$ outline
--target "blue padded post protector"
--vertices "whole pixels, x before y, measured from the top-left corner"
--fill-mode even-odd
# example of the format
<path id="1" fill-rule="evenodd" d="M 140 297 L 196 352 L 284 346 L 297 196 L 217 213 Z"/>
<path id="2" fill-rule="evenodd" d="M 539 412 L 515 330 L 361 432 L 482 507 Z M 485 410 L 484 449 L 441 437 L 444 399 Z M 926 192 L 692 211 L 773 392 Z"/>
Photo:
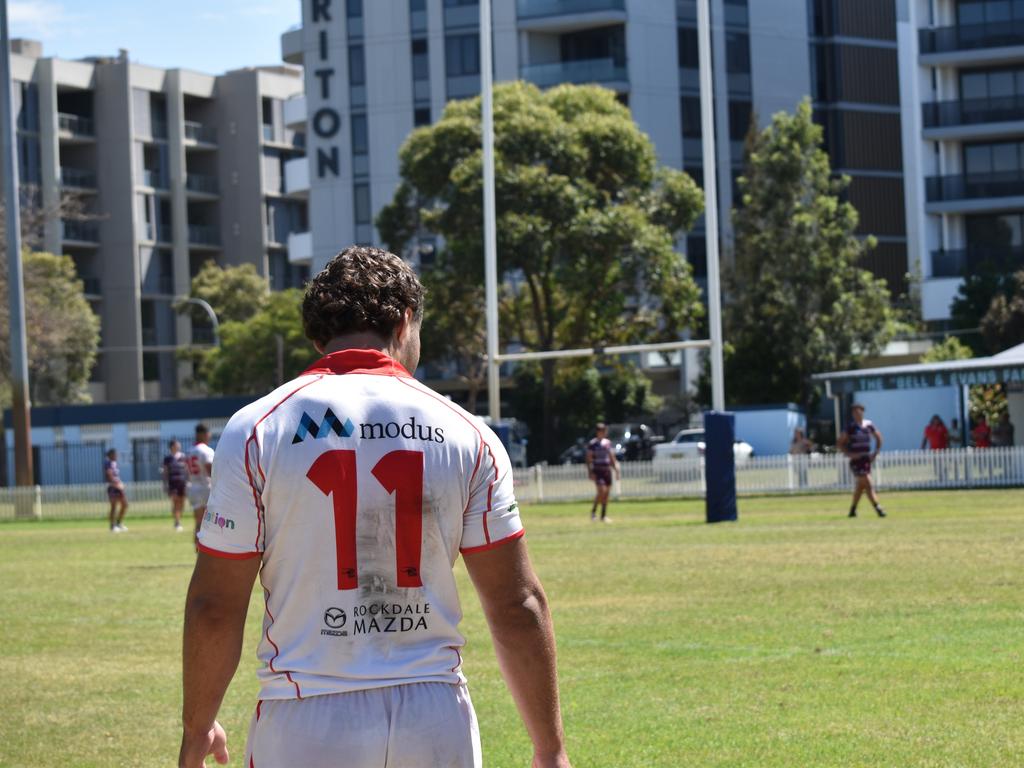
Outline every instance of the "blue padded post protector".
<path id="1" fill-rule="evenodd" d="M 711 523 L 727 521 L 734 521 L 738 519 L 736 490 L 734 444 L 735 430 L 735 417 L 734 413 L 709 411 L 704 413 L 705 443 L 706 507 L 706 522 Z"/>

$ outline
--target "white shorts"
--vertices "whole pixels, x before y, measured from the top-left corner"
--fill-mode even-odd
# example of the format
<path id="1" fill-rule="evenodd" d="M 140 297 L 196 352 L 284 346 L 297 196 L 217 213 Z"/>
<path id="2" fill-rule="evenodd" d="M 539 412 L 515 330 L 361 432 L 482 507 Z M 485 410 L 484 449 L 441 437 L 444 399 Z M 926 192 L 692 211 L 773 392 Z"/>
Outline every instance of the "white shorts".
<path id="1" fill-rule="evenodd" d="M 190 504 L 195 509 L 207 506 L 210 494 L 210 487 L 203 485 L 190 484 L 187 491 Z"/>
<path id="2" fill-rule="evenodd" d="M 251 722 L 244 765 L 254 768 L 365 768 L 481 768 L 482 762 L 478 723 L 466 686 L 435 682 L 392 686 L 355 692 L 315 696 L 304 699 L 268 700 L 259 702 Z"/>

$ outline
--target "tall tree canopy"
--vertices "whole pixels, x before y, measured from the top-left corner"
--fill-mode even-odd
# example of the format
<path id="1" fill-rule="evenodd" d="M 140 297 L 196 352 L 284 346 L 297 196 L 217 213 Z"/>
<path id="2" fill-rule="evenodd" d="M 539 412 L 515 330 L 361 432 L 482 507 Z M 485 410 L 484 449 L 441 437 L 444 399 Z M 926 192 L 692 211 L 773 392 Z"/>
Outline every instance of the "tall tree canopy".
<path id="1" fill-rule="evenodd" d="M 745 175 L 739 180 L 743 206 L 735 212 L 735 265 L 728 277 L 729 299 L 725 308 L 725 338 L 732 350 L 726 361 L 726 386 L 731 403 L 797 402 L 808 410 L 816 397 L 809 377 L 816 372 L 853 368 L 861 358 L 878 353 L 898 327 L 886 283 L 857 265 L 874 239 L 857 237 L 858 215 L 853 206 L 841 198 L 849 180 L 833 177 L 827 154 L 821 149 L 822 129 L 813 122 L 810 101 L 804 100 L 794 114 L 776 113 L 771 124 L 749 141 Z"/>
<path id="2" fill-rule="evenodd" d="M 534 351 L 675 338 L 701 314 L 699 290 L 684 259 L 673 249 L 674 241 L 694 223 L 702 208 L 702 193 L 684 172 L 657 167 L 653 145 L 611 91 L 595 86 L 560 86 L 544 92 L 519 81 L 495 87 L 494 106 L 497 228 L 499 272 L 510 277 L 502 288 L 502 338 Z M 400 151 L 402 181 L 391 204 L 382 211 L 376 224 L 392 251 L 401 252 L 412 236 L 425 229 L 443 236 L 445 247 L 437 268 L 445 270 L 454 290 L 470 295 L 483 284 L 481 99 L 450 102 L 439 122 L 412 132 Z M 545 455 L 553 457 L 555 362 L 542 364 Z M 441 334 L 442 325 L 434 325 L 429 314 L 446 312 L 446 307 L 428 303 L 425 335 Z M 465 319 L 480 324 L 482 317 Z"/>
<path id="3" fill-rule="evenodd" d="M 78 278 L 72 258 L 43 252 L 25 251 L 23 259 L 23 274 L 30 396 L 35 405 L 89 402 L 87 387 L 91 370 L 95 363 L 99 341 L 99 320 L 85 298 L 82 281 Z M 10 400 L 10 336 L 9 313 L 4 311 L 0 313 L 0 399 L 6 405 Z M 0 292 L 6 306 L 8 294 L 6 259 L 0 260 Z"/>

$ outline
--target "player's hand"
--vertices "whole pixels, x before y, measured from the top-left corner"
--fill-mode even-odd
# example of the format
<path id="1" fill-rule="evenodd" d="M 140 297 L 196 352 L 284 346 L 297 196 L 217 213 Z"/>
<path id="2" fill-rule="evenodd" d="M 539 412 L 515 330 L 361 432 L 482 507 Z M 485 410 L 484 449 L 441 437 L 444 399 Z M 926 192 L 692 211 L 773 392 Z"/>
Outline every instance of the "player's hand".
<path id="1" fill-rule="evenodd" d="M 218 764 L 225 765 L 229 762 L 229 753 L 226 745 L 227 737 L 223 727 L 215 720 L 213 726 L 209 731 L 199 734 L 183 734 L 178 764 L 180 768 L 206 768 L 205 758 L 212 754 Z"/>
<path id="2" fill-rule="evenodd" d="M 540 755 L 535 753 L 531 764 L 531 768 L 572 768 L 571 764 L 568 757 L 564 751 L 553 755 Z"/>

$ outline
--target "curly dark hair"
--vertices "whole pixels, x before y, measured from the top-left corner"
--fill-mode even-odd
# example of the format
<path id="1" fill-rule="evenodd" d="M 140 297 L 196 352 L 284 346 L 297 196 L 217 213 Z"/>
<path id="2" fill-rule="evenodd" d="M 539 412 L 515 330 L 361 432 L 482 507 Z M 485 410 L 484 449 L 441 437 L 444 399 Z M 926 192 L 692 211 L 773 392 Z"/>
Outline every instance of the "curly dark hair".
<path id="1" fill-rule="evenodd" d="M 379 248 L 360 246 L 350 246 L 338 254 L 309 282 L 303 299 L 302 312 L 305 336 L 323 347 L 335 337 L 349 333 L 372 331 L 386 340 L 390 339 L 405 310 L 412 309 L 416 319 L 422 318 L 424 290 L 411 267 L 398 256 Z"/>

